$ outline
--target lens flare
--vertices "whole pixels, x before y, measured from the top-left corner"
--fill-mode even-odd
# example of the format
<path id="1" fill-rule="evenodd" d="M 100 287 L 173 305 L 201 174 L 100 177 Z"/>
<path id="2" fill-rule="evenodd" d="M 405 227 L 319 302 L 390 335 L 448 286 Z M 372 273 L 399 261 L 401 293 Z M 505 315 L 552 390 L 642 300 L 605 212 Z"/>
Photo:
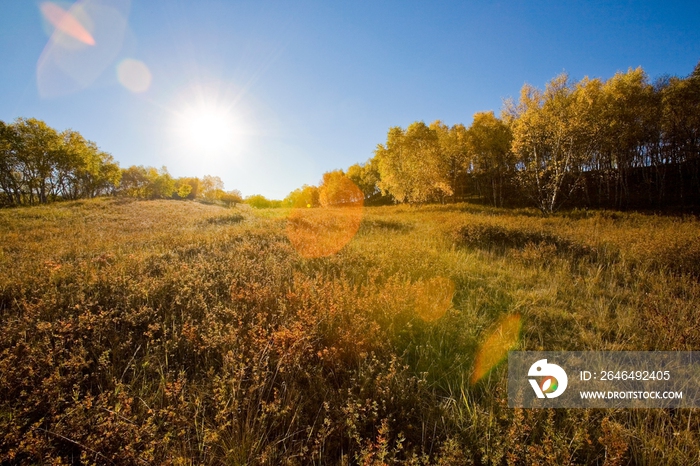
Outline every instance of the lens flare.
<path id="1" fill-rule="evenodd" d="M 124 59 L 117 67 L 117 76 L 120 83 L 129 90 L 135 93 L 145 92 L 150 87 L 152 76 L 148 67 L 141 61 L 133 59 Z"/>
<path id="2" fill-rule="evenodd" d="M 491 333 L 481 347 L 476 357 L 474 371 L 471 378 L 471 383 L 475 384 L 492 369 L 498 365 L 507 355 L 508 351 L 518 343 L 521 326 L 521 316 L 517 314 L 506 316 L 500 319 Z"/>
<path id="3" fill-rule="evenodd" d="M 293 208 L 286 222 L 286 232 L 289 240 L 302 257 L 309 258 L 325 257 L 337 253 L 350 242 L 359 229 L 363 214 L 363 196 L 361 191 L 351 182 L 345 186 L 354 191 L 351 197 L 356 202 L 346 203 L 341 207 L 307 208 Z"/>
<path id="4" fill-rule="evenodd" d="M 414 284 L 415 302 L 415 308 L 418 315 L 424 320 L 428 322 L 432 322 L 441 318 L 451 306 L 455 290 L 455 285 L 453 281 L 448 278 L 442 277 L 436 277 Z"/>
<path id="5" fill-rule="evenodd" d="M 91 46 L 95 46 L 95 41 L 91 33 L 80 23 L 76 17 L 53 2 L 43 2 L 40 6 L 40 10 L 43 16 L 58 30 L 78 40 L 83 43 Z"/>
<path id="6" fill-rule="evenodd" d="M 39 95 L 44 98 L 53 98 L 81 91 L 89 87 L 109 68 L 114 65 L 115 60 L 121 51 L 128 28 L 127 19 L 130 8 L 130 0 L 81 0 L 72 4 L 69 9 L 64 9 L 53 2 L 45 2 L 38 6 L 47 23 L 55 28 L 37 63 L 36 78 Z"/>

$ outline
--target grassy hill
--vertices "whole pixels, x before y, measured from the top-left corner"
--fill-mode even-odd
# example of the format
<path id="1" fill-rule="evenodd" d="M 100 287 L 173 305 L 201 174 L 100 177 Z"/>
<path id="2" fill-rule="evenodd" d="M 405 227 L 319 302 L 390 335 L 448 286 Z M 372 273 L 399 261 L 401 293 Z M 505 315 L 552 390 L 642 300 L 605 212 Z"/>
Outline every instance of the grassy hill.
<path id="1" fill-rule="evenodd" d="M 225 209 L 192 202 L 102 199 L 0 211 L 0 464 L 443 464 L 694 464 L 700 457 L 700 420 L 693 410 L 528 410 L 507 408 L 504 350 L 700 350 L 700 224 L 696 219 L 607 212 L 575 211 L 547 218 L 529 210 L 492 209 L 466 204 L 441 206 L 364 208 L 357 233 L 338 241 L 339 252 L 323 258 L 303 253 L 322 239 L 325 226 L 352 213 L 311 209 L 300 216 L 288 210 Z"/>

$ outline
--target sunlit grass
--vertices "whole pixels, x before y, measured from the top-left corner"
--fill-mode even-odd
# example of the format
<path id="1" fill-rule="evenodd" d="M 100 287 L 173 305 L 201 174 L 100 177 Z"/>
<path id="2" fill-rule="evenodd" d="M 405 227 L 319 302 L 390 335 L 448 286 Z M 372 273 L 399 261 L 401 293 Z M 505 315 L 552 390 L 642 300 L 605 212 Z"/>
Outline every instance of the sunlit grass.
<path id="1" fill-rule="evenodd" d="M 230 209 L 190 202 L 104 199 L 0 211 L 0 398 L 0 462 L 39 463 L 64 462 L 190 464 L 592 464 L 692 464 L 698 457 L 700 419 L 692 410 L 515 410 L 507 408 L 503 352 L 509 348 L 528 350 L 694 350 L 700 347 L 697 220 L 601 212 L 574 212 L 544 219 L 533 211 L 484 208 L 472 205 L 364 208 L 359 229 L 336 254 L 306 259 L 288 238 L 289 209 Z M 320 229 L 326 224 L 324 209 L 311 209 Z"/>

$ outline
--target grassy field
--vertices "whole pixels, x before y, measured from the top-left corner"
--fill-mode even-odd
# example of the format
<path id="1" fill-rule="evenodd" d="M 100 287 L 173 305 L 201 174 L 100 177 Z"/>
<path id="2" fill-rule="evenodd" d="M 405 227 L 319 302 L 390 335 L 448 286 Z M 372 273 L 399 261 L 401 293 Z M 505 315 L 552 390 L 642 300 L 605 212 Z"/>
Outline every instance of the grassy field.
<path id="1" fill-rule="evenodd" d="M 228 209 L 191 202 L 102 199 L 0 211 L 0 464 L 169 464 L 288 465 L 315 464 L 412 465 L 508 464 L 700 464 L 700 416 L 694 410 L 528 410 L 507 408 L 505 350 L 700 350 L 700 224 L 696 219 L 610 212 L 577 211 L 546 218 L 530 210 L 491 209 L 472 205 L 374 207 L 358 212 Z"/>

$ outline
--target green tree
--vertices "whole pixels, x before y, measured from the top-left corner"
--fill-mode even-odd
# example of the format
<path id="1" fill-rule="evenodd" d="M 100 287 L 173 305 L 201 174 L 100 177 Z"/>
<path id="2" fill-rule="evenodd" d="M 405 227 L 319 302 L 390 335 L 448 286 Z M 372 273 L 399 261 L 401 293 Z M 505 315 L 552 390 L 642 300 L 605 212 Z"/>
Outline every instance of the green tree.
<path id="1" fill-rule="evenodd" d="M 163 166 L 160 170 L 150 167 L 147 169 L 148 183 L 146 190 L 146 197 L 152 199 L 164 199 L 171 198 L 176 191 L 175 188 L 175 181 L 169 173 L 167 167 Z"/>
<path id="2" fill-rule="evenodd" d="M 128 196 L 146 198 L 146 189 L 149 183 L 148 170 L 142 166 L 132 166 L 122 170 L 120 191 Z"/>
<path id="3" fill-rule="evenodd" d="M 153 167 L 133 166 L 122 170 L 121 179 L 121 192 L 129 196 L 152 199 L 164 199 L 172 197 L 177 191 L 175 187 L 175 181 L 164 166 L 159 170 Z"/>
<path id="4" fill-rule="evenodd" d="M 45 203 L 49 200 L 53 187 L 52 183 L 54 171 L 59 163 L 61 156 L 61 141 L 58 133 L 44 122 L 33 118 L 18 118 L 13 125 L 16 133 L 15 143 L 16 143 L 15 151 L 17 163 L 15 169 L 21 177 L 21 190 L 28 198 L 28 202 L 32 204 L 36 202 Z"/>
<path id="5" fill-rule="evenodd" d="M 121 182 L 121 171 L 118 164 L 111 155 L 105 152 L 100 152 L 99 155 L 101 161 L 97 175 L 92 181 L 93 195 L 108 194 L 115 194 Z"/>
<path id="6" fill-rule="evenodd" d="M 59 187 L 63 197 L 74 199 L 112 193 L 120 183 L 121 173 L 118 165 L 110 154 L 100 150 L 94 142 L 86 140 L 77 132 L 68 129 L 60 134 L 62 143 L 61 148 L 61 155 L 55 171 L 56 180 L 55 185 Z"/>
<path id="7" fill-rule="evenodd" d="M 59 133 L 42 121 L 35 119 L 18 118 L 11 126 L 0 121 L 0 189 L 4 194 L 4 201 L 17 204 L 38 202 L 43 203 L 56 199 L 74 199 L 112 193 L 119 183 L 121 172 L 111 155 L 101 151 L 95 143 L 84 139 L 78 132 L 67 130 Z"/>
<path id="8" fill-rule="evenodd" d="M 8 125 L 0 120 L 0 191 L 2 196 L 0 203 L 13 204 L 22 204 L 22 190 L 21 186 L 22 182 L 21 173 L 18 171 L 19 161 L 16 150 L 18 146 L 18 135 L 13 125 Z"/>

